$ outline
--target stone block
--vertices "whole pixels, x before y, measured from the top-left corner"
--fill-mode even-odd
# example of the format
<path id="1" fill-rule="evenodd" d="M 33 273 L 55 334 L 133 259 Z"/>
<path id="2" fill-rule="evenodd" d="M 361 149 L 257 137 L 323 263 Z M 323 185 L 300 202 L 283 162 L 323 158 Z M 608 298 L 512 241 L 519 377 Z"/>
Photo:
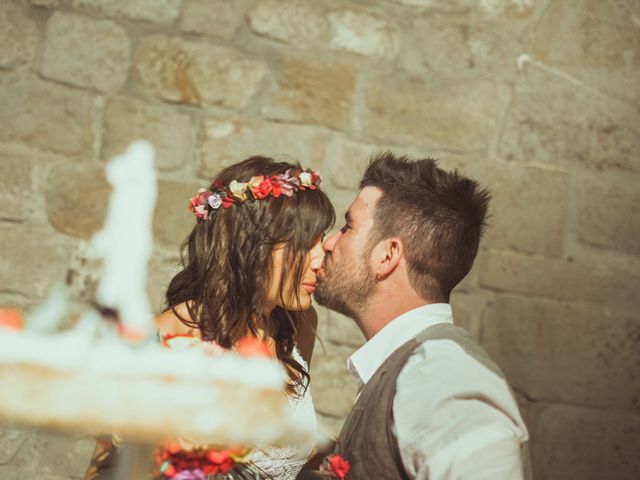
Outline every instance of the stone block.
<path id="1" fill-rule="evenodd" d="M 630 101 L 636 105 L 640 106 L 640 91 L 637 87 L 640 83 L 640 37 L 637 32 L 638 25 L 634 18 L 634 13 L 625 8 L 624 2 L 602 2 L 598 0 L 581 0 L 569 3 L 557 0 L 550 3 L 540 20 L 536 23 L 532 33 L 531 55 L 537 60 L 570 75 L 585 85 L 596 88 L 613 96 Z M 635 12 L 635 19 L 640 12 Z"/>
<path id="2" fill-rule="evenodd" d="M 395 75 L 394 77 L 380 76 L 371 81 L 366 89 L 365 129 L 367 134 L 379 141 L 397 144 L 407 143 L 435 148 L 453 148 L 465 151 L 487 149 L 490 144 L 500 124 L 509 96 L 507 86 L 494 81 L 478 79 L 472 82 L 460 77 L 450 77 L 433 74 L 426 76 L 413 76 Z"/>
<path id="3" fill-rule="evenodd" d="M 317 348 L 314 352 L 311 387 L 316 411 L 324 415 L 340 418 L 344 418 L 350 411 L 356 398 L 357 386 L 355 379 L 348 373 L 346 361 L 354 350 L 350 348 L 337 346 L 325 343 L 326 351 Z"/>
<path id="4" fill-rule="evenodd" d="M 523 19 L 529 17 L 534 12 L 536 3 L 534 0 L 487 0 L 483 1 L 473 0 L 390 0 L 402 5 L 419 8 L 436 12 L 455 13 L 472 13 L 487 18 Z"/>
<path id="5" fill-rule="evenodd" d="M 335 440 L 339 434 L 341 430 L 342 426 L 344 422 L 344 418 L 333 417 L 321 414 L 317 414 L 318 426 L 318 430 L 321 438 L 328 438 L 328 440 Z M 317 446 L 321 449 L 321 443 Z"/>
<path id="6" fill-rule="evenodd" d="M 51 287 L 56 283 L 64 281 L 68 263 L 71 255 L 72 245 L 67 237 L 53 235 L 50 229 L 36 228 L 21 225 L 12 224 L 0 228 L 0 243 L 3 247 L 3 254 L 0 260 L 0 281 L 3 291 L 18 293 L 31 298 L 41 298 L 48 294 Z"/>
<path id="7" fill-rule="evenodd" d="M 90 241 L 79 241 L 71 254 L 66 275 L 65 282 L 72 297 L 80 302 L 91 302 L 95 301 L 97 288 L 103 273 L 103 268 L 102 261 L 98 256 Z M 59 327 L 62 329 L 69 327 L 73 324 L 74 319 L 70 318 L 64 320 Z"/>
<path id="8" fill-rule="evenodd" d="M 524 46 L 518 30 L 512 22 L 483 21 L 474 15 L 447 15 L 437 14 L 416 17 L 409 32 L 412 48 L 405 48 L 401 53 L 400 64 L 408 70 L 430 75 L 434 72 L 446 75 L 468 77 L 472 82 L 478 76 L 489 76 L 494 80 L 513 80 L 517 73 L 515 58 L 523 52 Z"/>
<path id="9" fill-rule="evenodd" d="M 454 323 L 458 326 L 464 329 L 475 339 L 479 342 L 482 332 L 482 313 L 493 298 L 493 294 L 481 291 L 465 292 L 455 289 L 451 295 L 450 302 L 452 309 Z"/>
<path id="10" fill-rule="evenodd" d="M 227 119 L 208 118 L 203 121 L 198 143 L 199 174 L 208 179 L 223 168 L 254 155 L 263 155 L 280 158 L 286 161 L 299 161 L 304 167 L 321 168 L 328 136 L 326 132 L 320 129 L 304 126 L 265 122 L 250 118 L 235 117 Z"/>
<path id="11" fill-rule="evenodd" d="M 577 212 L 574 228 L 580 243 L 618 250 L 634 255 L 640 255 L 640 176 L 625 176 L 605 177 L 600 173 L 595 176 L 576 178 L 576 198 L 574 202 Z"/>
<path id="12" fill-rule="evenodd" d="M 317 58 L 312 59 L 295 57 L 281 59 L 279 66 L 279 76 L 276 90 L 272 94 L 263 108 L 263 112 L 267 117 L 282 120 L 325 125 L 339 129 L 350 129 L 352 111 L 354 100 L 357 76 L 357 70 L 353 65 L 324 60 Z"/>
<path id="13" fill-rule="evenodd" d="M 168 251 L 155 247 L 148 266 L 146 289 L 152 308 L 155 313 L 161 312 L 164 306 L 166 291 L 170 281 L 173 277 L 180 269 L 179 253 L 177 249 Z"/>
<path id="14" fill-rule="evenodd" d="M 4 480 L 20 480 L 20 472 L 18 468 L 12 465 L 0 465 L 0 477 Z"/>
<path id="15" fill-rule="evenodd" d="M 180 246 L 186 239 L 191 229 L 195 226 L 196 218 L 188 209 L 189 201 L 199 188 L 196 182 L 165 181 L 161 179 L 158 183 L 158 198 L 154 214 L 153 229 L 155 240 L 166 247 L 171 248 L 177 253 Z"/>
<path id="16" fill-rule="evenodd" d="M 85 435 L 56 433 L 44 431 L 32 431 L 24 447 L 12 462 L 14 466 L 18 467 L 23 477 L 47 480 L 60 480 L 74 478 L 82 478 L 88 466 L 95 443 L 95 438 Z"/>
<path id="17" fill-rule="evenodd" d="M 34 23 L 24 15 L 20 9 L 7 2 L 3 2 L 0 6 L 0 68 L 11 69 L 17 66 L 31 61 L 33 57 L 38 39 L 37 29 Z"/>
<path id="18" fill-rule="evenodd" d="M 73 4 L 74 8 L 92 13 L 102 14 L 111 17 L 124 17 L 135 20 L 140 20 L 157 23 L 165 24 L 172 23 L 179 16 L 182 3 L 183 0 L 73 0 Z"/>
<path id="19" fill-rule="evenodd" d="M 553 405 L 543 410 L 536 428 L 532 433 L 534 437 L 532 452 L 534 478 L 554 480 L 597 480 L 601 479 L 634 480 L 640 477 L 640 421 L 637 416 L 631 416 L 623 412 L 611 412 L 571 406 Z"/>
<path id="20" fill-rule="evenodd" d="M 57 8 L 59 5 L 59 0 L 29 0 L 31 5 L 36 6 L 34 7 L 51 8 Z"/>
<path id="21" fill-rule="evenodd" d="M 93 98 L 85 93 L 72 91 L 64 87 L 42 81 L 32 77 L 22 78 L 0 76 L 0 140 L 27 143 L 40 149 L 72 156 L 90 153 L 93 141 L 92 124 Z"/>
<path id="22" fill-rule="evenodd" d="M 104 134 L 102 145 L 102 158 L 108 159 L 117 154 L 122 154 L 130 142 L 142 138 L 151 142 L 155 150 L 155 161 L 158 169 L 171 169 L 192 164 L 194 155 L 195 129 L 190 115 L 180 112 L 174 107 L 149 103 L 127 97 L 112 97 L 107 104 L 105 112 Z"/>
<path id="23" fill-rule="evenodd" d="M 640 411 L 640 376 L 636 368 L 640 361 L 640 315 L 635 311 L 615 310 L 590 304 L 575 304 L 529 299 L 500 295 L 493 300 L 483 314 L 482 344 L 501 367 L 517 391 L 524 392 L 528 399 L 577 403 L 602 408 Z"/>
<path id="24" fill-rule="evenodd" d="M 186 41 L 180 38 L 160 35 L 152 35 L 141 39 L 134 53 L 135 70 L 137 81 L 156 96 L 168 101 L 198 105 L 205 104 L 240 109 L 248 106 L 260 88 L 267 74 L 267 70 L 263 63 L 249 58 L 235 50 L 201 41 L 196 42 Z"/>
<path id="25" fill-rule="evenodd" d="M 298 0 L 262 0 L 248 12 L 247 19 L 252 30 L 258 34 L 299 47 L 310 49 L 325 49 L 340 50 L 376 58 L 391 58 L 397 54 L 400 42 L 398 27 L 387 18 L 361 8 L 341 8 L 335 4 L 316 2 L 305 2 Z"/>
<path id="26" fill-rule="evenodd" d="M 34 195 L 32 178 L 33 174 L 33 165 L 31 160 L 28 156 L 11 153 L 0 150 L 0 178 L 2 178 L 0 185 L 0 218 L 9 220 L 18 221 L 24 220 L 29 217 L 38 206 L 33 197 L 39 197 Z"/>
<path id="27" fill-rule="evenodd" d="M 110 185 L 106 182 L 104 169 L 100 167 L 82 167 L 62 164 L 54 167 L 50 173 L 45 194 L 47 214 L 50 223 L 58 232 L 78 238 L 89 239 L 102 227 L 105 219 L 111 189 Z"/>
<path id="28" fill-rule="evenodd" d="M 18 428 L 7 426 L 0 426 L 0 465 L 5 465 L 9 463 L 24 444 L 27 435 L 25 431 Z"/>
<path id="29" fill-rule="evenodd" d="M 397 27 L 386 18 L 366 12 L 350 10 L 337 10 L 329 13 L 328 18 L 330 26 L 330 48 L 337 50 L 342 50 L 366 56 L 391 59 L 398 53 L 400 42 L 399 31 Z"/>
<path id="30" fill-rule="evenodd" d="M 365 342 L 365 338 L 362 332 L 355 322 L 355 321 L 335 311 L 328 311 L 328 322 L 329 326 L 328 337 L 329 341 L 335 344 L 350 347 L 354 350 L 362 346 Z"/>
<path id="31" fill-rule="evenodd" d="M 330 180 L 335 187 L 342 190 L 346 190 L 354 192 L 358 190 L 359 182 L 369 161 L 373 154 L 380 150 L 379 146 L 371 144 L 365 144 L 353 141 L 340 136 L 334 136 L 328 146 L 325 161 L 325 168 Z"/>
<path id="32" fill-rule="evenodd" d="M 640 134 L 636 125 L 640 124 L 640 111 L 616 100 L 606 98 L 565 79 L 531 65 L 526 65 L 524 73 L 517 83 L 513 102 L 508 113 L 499 147 L 499 155 L 510 160 L 516 160 L 547 163 L 572 168 L 585 168 L 597 170 L 640 171 Z"/>
<path id="33" fill-rule="evenodd" d="M 321 3 L 317 2 L 308 2 L 301 0 L 261 0 L 247 13 L 247 20 L 249 25 L 254 32 L 267 37 L 299 46 L 311 46 L 318 43 L 326 45 L 330 36 L 330 28 L 326 13 Z"/>
<path id="34" fill-rule="evenodd" d="M 328 339 L 329 331 L 329 315 L 330 311 L 324 307 L 321 306 L 316 303 L 314 303 L 313 307 L 315 310 L 318 317 L 318 323 L 316 331 L 316 341 L 314 347 L 314 351 L 319 348 L 321 349 L 324 348 L 322 344 Z"/>
<path id="35" fill-rule="evenodd" d="M 490 191 L 493 197 L 489 212 L 489 223 L 483 243 L 485 247 L 551 255 L 560 255 L 562 252 L 568 214 L 569 185 L 567 172 L 558 169 L 501 162 L 491 162 L 468 169 L 469 175 Z"/>
<path id="36" fill-rule="evenodd" d="M 185 0 L 180 23 L 180 28 L 183 32 L 220 38 L 229 39 L 243 21 L 244 3 L 237 0 Z"/>
<path id="37" fill-rule="evenodd" d="M 640 308 L 640 301 L 636 293 L 640 290 L 640 275 L 629 266 L 625 268 L 612 262 L 603 262 L 603 257 L 598 255 L 576 258 L 570 257 L 553 259 L 503 252 L 481 252 L 477 260 L 480 286 L 491 290 L 544 297 L 559 300 L 608 304 L 613 304 L 624 309 Z"/>
<path id="38" fill-rule="evenodd" d="M 130 44 L 127 34 L 123 28 L 110 20 L 98 20 L 75 14 L 56 12 L 50 19 L 47 25 L 41 72 L 44 77 L 82 87 L 90 88 L 104 92 L 113 92 L 118 90 L 126 80 L 130 62 Z"/>

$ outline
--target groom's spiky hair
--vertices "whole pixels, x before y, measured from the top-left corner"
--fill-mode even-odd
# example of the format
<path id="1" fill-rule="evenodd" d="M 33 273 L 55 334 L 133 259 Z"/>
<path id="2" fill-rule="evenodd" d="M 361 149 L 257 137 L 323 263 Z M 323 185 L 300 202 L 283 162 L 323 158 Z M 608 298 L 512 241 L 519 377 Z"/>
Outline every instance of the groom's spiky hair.
<path id="1" fill-rule="evenodd" d="M 488 191 L 480 187 L 477 182 L 464 176 L 457 171 L 446 171 L 438 167 L 436 160 L 429 158 L 413 160 L 405 156 L 397 156 L 390 152 L 380 152 L 372 158 L 360 183 L 360 188 L 371 186 L 381 189 L 383 194 L 377 203 L 370 247 L 386 238 L 397 236 L 402 240 L 409 268 L 410 281 L 418 294 L 427 299 L 448 301 L 451 290 L 465 277 L 472 267 L 486 223 L 487 212 L 491 197 Z"/>

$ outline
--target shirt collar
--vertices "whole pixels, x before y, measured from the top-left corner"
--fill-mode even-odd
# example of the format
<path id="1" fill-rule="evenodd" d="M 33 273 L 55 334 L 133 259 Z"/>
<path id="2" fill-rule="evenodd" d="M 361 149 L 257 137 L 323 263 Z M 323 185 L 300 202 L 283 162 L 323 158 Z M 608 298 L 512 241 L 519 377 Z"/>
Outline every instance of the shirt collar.
<path id="1" fill-rule="evenodd" d="M 397 349 L 425 329 L 433 325 L 441 323 L 453 323 L 451 306 L 446 303 L 424 305 L 404 313 L 391 321 L 373 337 L 348 358 L 348 368 L 351 373 L 359 382 L 361 387 L 367 383 L 376 371 L 389 356 Z"/>

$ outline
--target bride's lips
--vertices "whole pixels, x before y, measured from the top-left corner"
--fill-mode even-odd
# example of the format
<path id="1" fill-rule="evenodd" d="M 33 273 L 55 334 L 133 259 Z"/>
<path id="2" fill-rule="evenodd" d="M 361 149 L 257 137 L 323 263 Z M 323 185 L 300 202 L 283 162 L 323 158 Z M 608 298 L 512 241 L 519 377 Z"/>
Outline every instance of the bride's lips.
<path id="1" fill-rule="evenodd" d="M 312 283 L 304 283 L 303 282 L 302 287 L 311 294 L 315 291 L 316 287 L 316 283 L 314 282 Z"/>

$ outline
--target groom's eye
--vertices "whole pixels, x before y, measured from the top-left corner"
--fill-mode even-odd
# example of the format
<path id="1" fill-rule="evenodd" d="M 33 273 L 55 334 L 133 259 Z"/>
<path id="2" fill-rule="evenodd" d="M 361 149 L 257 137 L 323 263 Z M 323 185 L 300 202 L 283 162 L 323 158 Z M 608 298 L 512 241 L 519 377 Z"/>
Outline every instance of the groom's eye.
<path id="1" fill-rule="evenodd" d="M 347 224 L 346 224 L 340 229 L 341 233 L 345 234 L 347 230 L 351 229 L 351 227 Z"/>

